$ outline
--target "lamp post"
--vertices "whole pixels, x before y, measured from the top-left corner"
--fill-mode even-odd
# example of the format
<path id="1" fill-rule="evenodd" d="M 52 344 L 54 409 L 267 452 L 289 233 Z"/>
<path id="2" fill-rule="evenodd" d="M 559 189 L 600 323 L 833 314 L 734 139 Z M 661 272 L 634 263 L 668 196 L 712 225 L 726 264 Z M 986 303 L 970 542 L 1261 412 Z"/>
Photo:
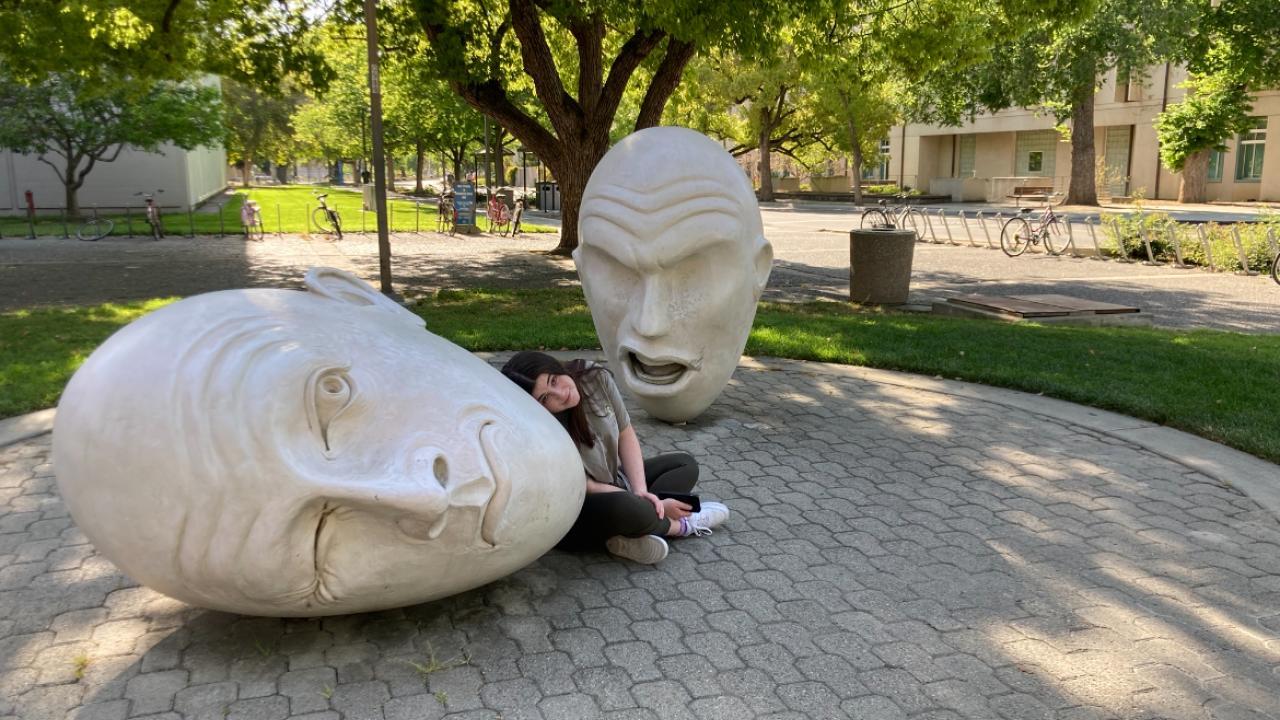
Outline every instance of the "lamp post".
<path id="1" fill-rule="evenodd" d="M 376 0 L 364 0 L 364 12 L 367 35 L 370 99 L 370 109 L 375 187 L 375 209 L 377 220 L 380 280 L 380 290 L 385 295 L 395 297 L 391 276 L 389 236 L 386 195 L 386 165 L 384 156 L 378 49 L 378 41 L 376 15 Z"/>

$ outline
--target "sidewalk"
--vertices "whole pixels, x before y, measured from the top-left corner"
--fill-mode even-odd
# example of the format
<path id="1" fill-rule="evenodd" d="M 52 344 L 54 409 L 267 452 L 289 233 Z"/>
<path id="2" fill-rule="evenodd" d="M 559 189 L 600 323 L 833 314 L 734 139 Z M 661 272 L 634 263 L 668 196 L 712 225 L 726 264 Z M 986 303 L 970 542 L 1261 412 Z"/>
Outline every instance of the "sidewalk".
<path id="1" fill-rule="evenodd" d="M 859 718 L 1280 718 L 1280 500 L 1280 468 L 1138 420 L 1020 393 L 899 373 L 789 361 L 746 359 L 723 396 L 702 419 L 674 428 L 630 408 L 646 452 L 687 451 L 703 463 L 701 494 L 727 502 L 734 514 L 713 536 L 673 542 L 671 556 L 655 567 L 633 565 L 599 554 L 552 553 L 510 577 L 454 598 L 381 613 L 318 619 L 249 618 L 195 609 L 136 586 L 94 551 L 68 517 L 54 485 L 47 433 L 0 450 L 0 718 L 413 719 Z"/>

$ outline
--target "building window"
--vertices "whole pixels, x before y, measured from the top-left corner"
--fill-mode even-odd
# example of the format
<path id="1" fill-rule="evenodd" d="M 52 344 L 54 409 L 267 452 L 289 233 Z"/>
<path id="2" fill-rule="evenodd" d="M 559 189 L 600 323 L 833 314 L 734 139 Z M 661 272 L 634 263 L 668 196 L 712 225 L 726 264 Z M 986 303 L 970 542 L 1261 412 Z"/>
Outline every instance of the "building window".
<path id="1" fill-rule="evenodd" d="M 1059 140 L 1059 134 L 1053 130 L 1025 131 L 1016 133 L 1014 175 L 1022 176 L 1054 177 L 1056 150 Z"/>
<path id="2" fill-rule="evenodd" d="M 1223 171 L 1225 163 L 1225 153 L 1217 150 L 1212 150 L 1210 155 L 1208 167 L 1208 182 L 1221 182 L 1223 178 Z"/>
<path id="3" fill-rule="evenodd" d="M 958 177 L 973 177 L 975 173 L 976 139 L 976 135 L 963 135 L 959 137 L 958 154 Z"/>
<path id="4" fill-rule="evenodd" d="M 1261 181 L 1262 175 L 1266 135 L 1266 118 L 1254 118 L 1252 127 L 1239 135 L 1237 151 L 1236 180 L 1250 182 Z"/>
<path id="5" fill-rule="evenodd" d="M 880 140 L 878 151 L 879 149 L 878 163 L 864 162 L 862 173 L 862 179 L 867 180 L 885 180 L 888 178 L 890 155 L 890 140 L 887 138 Z"/>

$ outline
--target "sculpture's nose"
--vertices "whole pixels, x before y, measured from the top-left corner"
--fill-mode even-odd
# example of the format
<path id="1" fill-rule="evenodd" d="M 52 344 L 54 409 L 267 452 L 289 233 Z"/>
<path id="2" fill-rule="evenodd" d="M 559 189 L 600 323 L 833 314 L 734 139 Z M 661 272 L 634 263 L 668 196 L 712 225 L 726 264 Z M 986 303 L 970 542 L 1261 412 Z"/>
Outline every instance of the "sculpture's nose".
<path id="1" fill-rule="evenodd" d="M 643 337 L 654 338 L 664 335 L 669 331 L 671 326 L 669 302 L 669 290 L 666 279 L 656 273 L 644 276 L 642 294 L 632 312 L 632 324 L 636 332 Z"/>

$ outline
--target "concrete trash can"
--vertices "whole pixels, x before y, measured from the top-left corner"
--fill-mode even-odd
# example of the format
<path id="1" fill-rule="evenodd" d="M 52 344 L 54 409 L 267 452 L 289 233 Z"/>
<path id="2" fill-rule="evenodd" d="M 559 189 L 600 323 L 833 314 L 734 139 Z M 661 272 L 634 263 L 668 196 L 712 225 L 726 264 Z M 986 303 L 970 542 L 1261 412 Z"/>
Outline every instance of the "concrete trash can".
<path id="1" fill-rule="evenodd" d="M 908 298 L 916 234 L 913 230 L 890 228 L 865 228 L 850 230 L 850 300 L 855 303 L 876 304 L 902 304 L 907 302 Z"/>

